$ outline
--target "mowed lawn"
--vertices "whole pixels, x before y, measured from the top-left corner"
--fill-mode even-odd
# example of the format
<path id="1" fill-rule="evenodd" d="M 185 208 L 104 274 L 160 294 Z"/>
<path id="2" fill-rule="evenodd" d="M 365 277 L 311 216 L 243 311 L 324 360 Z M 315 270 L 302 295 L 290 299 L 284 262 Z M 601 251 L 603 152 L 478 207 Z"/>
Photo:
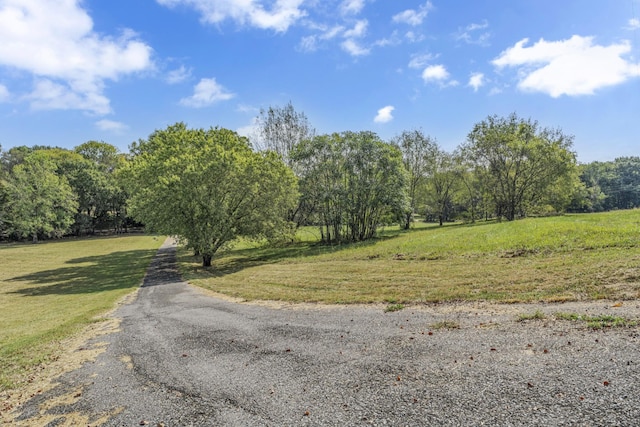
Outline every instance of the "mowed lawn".
<path id="1" fill-rule="evenodd" d="M 49 361 L 62 351 L 60 341 L 75 333 L 113 307 L 116 301 L 140 285 L 151 259 L 164 238 L 133 236 L 82 239 L 74 239 L 33 244 L 1 244 L 0 250 L 0 391 L 18 386 L 28 372 L 40 364 Z"/>
<path id="2" fill-rule="evenodd" d="M 377 241 L 341 246 L 317 245 L 318 232 L 312 228 L 302 229 L 298 243 L 278 248 L 269 248 L 242 242 L 237 248 L 214 259 L 214 268 L 206 271 L 199 266 L 199 261 L 186 250 L 181 250 L 180 263 L 182 273 L 191 283 L 223 294 L 248 300 L 273 300 L 298 302 L 347 303 L 417 303 L 465 300 L 485 300 L 503 302 L 519 302 L 609 299 L 619 300 L 640 298 L 640 209 L 592 214 L 575 214 L 544 218 L 532 218 L 510 222 L 479 222 L 475 224 L 453 224 L 442 227 L 420 223 L 412 230 L 387 229 Z"/>

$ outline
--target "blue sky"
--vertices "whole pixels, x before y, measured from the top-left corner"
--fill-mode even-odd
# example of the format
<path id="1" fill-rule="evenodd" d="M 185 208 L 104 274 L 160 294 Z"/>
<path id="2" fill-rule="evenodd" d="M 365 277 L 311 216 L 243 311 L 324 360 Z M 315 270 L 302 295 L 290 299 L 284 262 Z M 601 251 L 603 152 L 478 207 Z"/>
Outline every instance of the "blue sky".
<path id="1" fill-rule="evenodd" d="M 248 135 L 260 109 L 292 102 L 296 110 L 304 112 L 319 133 L 371 130 L 388 140 L 404 130 L 421 128 L 448 151 L 463 143 L 474 124 L 492 114 L 507 115 L 512 112 L 575 136 L 574 148 L 580 161 L 611 160 L 619 156 L 640 155 L 640 0 L 394 0 L 0 0 L 0 144 L 4 150 L 17 145 L 53 145 L 71 148 L 89 140 L 104 140 L 127 152 L 130 143 L 181 120 L 193 127 L 222 126 Z"/>

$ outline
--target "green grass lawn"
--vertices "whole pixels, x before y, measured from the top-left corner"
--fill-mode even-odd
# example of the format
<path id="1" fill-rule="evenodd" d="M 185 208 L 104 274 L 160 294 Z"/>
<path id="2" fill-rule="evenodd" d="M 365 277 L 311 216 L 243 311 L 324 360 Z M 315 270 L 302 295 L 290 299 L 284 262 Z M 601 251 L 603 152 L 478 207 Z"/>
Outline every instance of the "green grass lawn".
<path id="1" fill-rule="evenodd" d="M 150 261 L 163 239 L 148 236 L 117 237 L 67 240 L 35 244 L 4 244 L 0 246 L 0 391 L 18 386 L 28 372 L 40 364 L 52 359 L 61 352 L 60 341 L 78 331 L 114 306 L 115 302 L 140 284 Z"/>
<path id="2" fill-rule="evenodd" d="M 607 299 L 634 299 L 640 297 L 640 209 L 596 214 L 577 214 L 545 218 L 533 218 L 511 222 L 480 222 L 476 224 L 453 224 L 442 227 L 423 224 L 412 230 L 385 229 L 375 241 L 340 246 L 317 245 L 319 233 L 312 228 L 301 230 L 299 242 L 285 247 L 274 248 L 241 242 L 232 250 L 214 259 L 214 268 L 203 270 L 189 252 L 181 250 L 179 258 L 182 273 L 191 283 L 214 291 L 248 300 L 274 300 L 299 302 L 348 303 L 386 302 L 393 303 L 414 303 L 462 300 L 489 300 L 503 302 L 520 302 Z"/>

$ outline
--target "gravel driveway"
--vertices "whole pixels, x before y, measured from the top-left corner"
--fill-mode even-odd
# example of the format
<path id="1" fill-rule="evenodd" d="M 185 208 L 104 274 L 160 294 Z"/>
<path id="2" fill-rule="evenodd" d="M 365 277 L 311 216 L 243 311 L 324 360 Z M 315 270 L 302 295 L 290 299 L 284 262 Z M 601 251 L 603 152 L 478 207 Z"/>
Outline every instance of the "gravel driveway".
<path id="1" fill-rule="evenodd" d="M 578 322 L 555 320 L 554 312 L 609 314 L 631 318 L 640 318 L 639 302 L 630 301 L 617 308 L 613 302 L 530 305 L 450 304 L 410 307 L 386 314 L 383 306 L 256 305 L 235 303 L 212 297 L 180 280 L 174 269 L 175 249 L 166 242 L 157 255 L 135 301 L 119 308 L 114 315 L 122 320 L 119 331 L 92 339 L 85 347 L 103 346 L 107 349 L 91 362 L 54 380 L 55 387 L 32 398 L 22 406 L 13 425 L 80 425 L 131 426 L 318 426 L 527 425 L 640 426 L 640 331 L 639 327 L 593 330 Z M 518 314 L 529 314 L 538 310 L 548 314 L 545 320 L 518 321 Z M 447 330 L 441 325 L 460 326 Z"/>

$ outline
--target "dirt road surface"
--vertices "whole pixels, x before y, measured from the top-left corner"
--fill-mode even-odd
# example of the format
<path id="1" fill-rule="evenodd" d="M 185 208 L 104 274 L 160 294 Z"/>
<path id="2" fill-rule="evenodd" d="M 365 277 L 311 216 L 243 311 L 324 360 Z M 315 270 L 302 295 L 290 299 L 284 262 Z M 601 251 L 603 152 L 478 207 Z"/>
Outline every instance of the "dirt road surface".
<path id="1" fill-rule="evenodd" d="M 8 425 L 43 426 L 83 425 L 126 426 L 366 426 L 496 425 L 640 426 L 640 328 L 633 327 L 592 330 L 583 323 L 557 320 L 553 313 L 608 314 L 633 319 L 640 317 L 640 303 L 603 301 L 587 303 L 520 305 L 472 304 L 449 304 L 413 307 L 386 314 L 383 306 L 337 306 L 237 303 L 213 297 L 181 281 L 175 270 L 175 250 L 168 241 L 159 251 L 136 298 L 113 313 L 120 327 L 92 339 L 74 352 L 101 350 L 94 359 L 54 379 L 51 386 L 36 394 L 14 412 Z M 538 309 L 548 316 L 542 320 L 518 321 L 518 314 L 531 314 Z"/>

